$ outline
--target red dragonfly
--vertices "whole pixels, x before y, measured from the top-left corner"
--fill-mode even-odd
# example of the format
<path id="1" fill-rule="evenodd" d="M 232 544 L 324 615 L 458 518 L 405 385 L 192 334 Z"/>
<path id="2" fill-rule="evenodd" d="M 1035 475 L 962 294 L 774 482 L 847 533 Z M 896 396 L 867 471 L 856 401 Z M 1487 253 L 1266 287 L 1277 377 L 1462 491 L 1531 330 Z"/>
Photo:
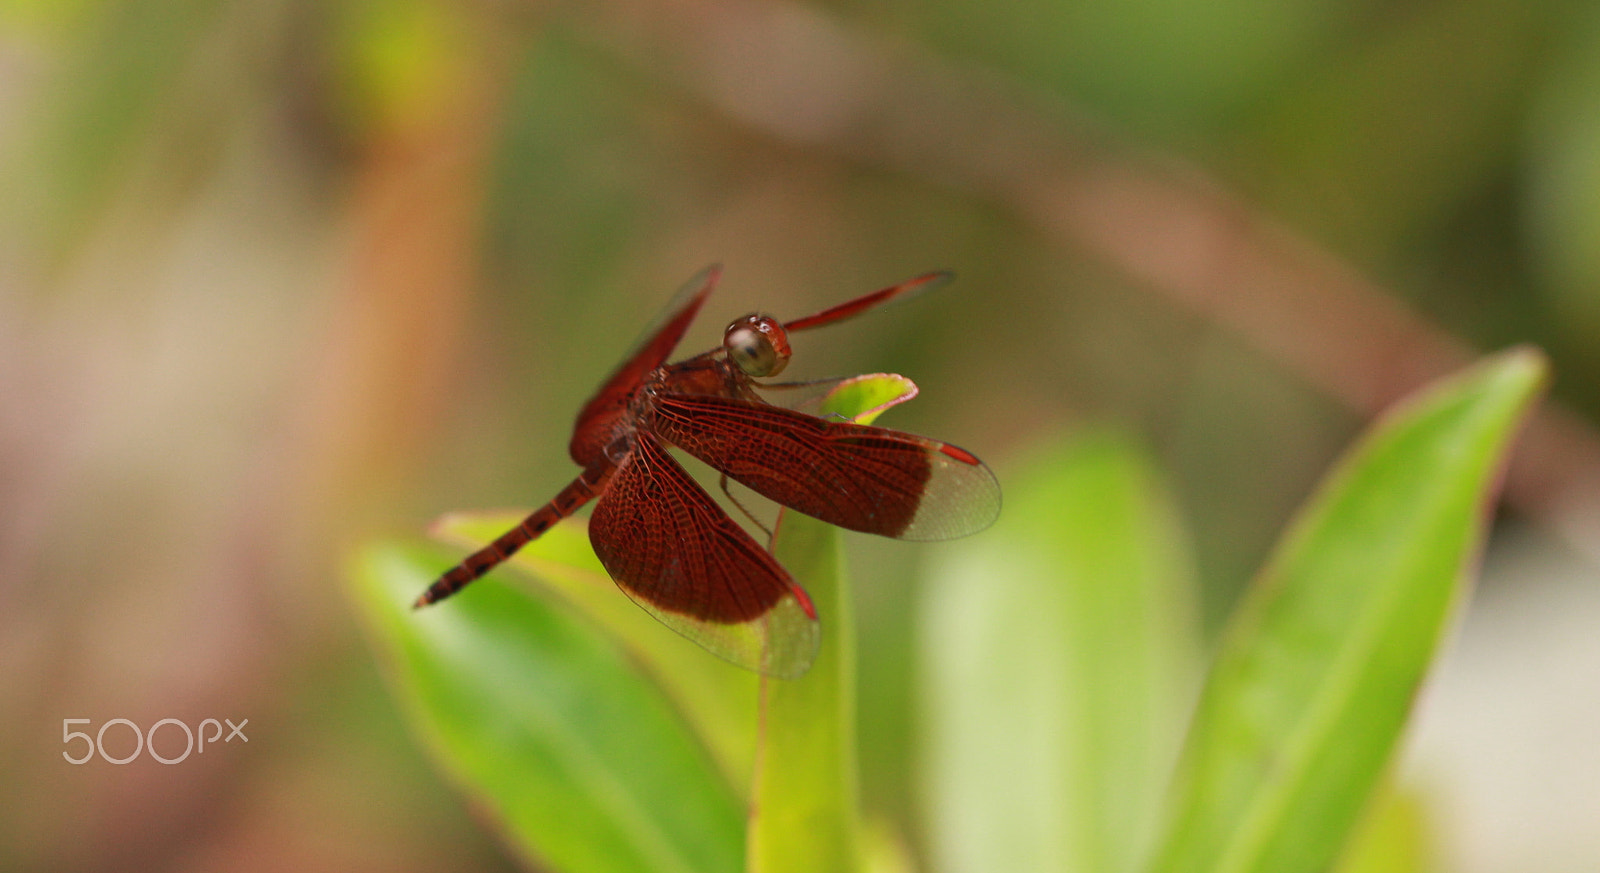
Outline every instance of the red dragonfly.
<path id="1" fill-rule="evenodd" d="M 953 445 L 898 431 L 818 417 L 767 403 L 754 389 L 798 384 L 757 382 L 781 373 L 791 355 L 787 334 L 831 324 L 950 280 L 949 273 L 929 273 L 803 318 L 782 322 L 752 313 L 729 324 L 721 346 L 672 364 L 665 363 L 719 279 L 720 267 L 709 267 L 690 281 L 653 331 L 582 408 L 568 451 L 583 472 L 545 506 L 441 576 L 414 602 L 416 608 L 440 601 L 481 576 L 584 504 L 599 498 L 589 524 L 590 540 L 601 563 L 626 594 L 663 623 L 730 662 L 767 674 L 792 679 L 810 668 L 820 637 L 816 612 L 806 592 L 762 546 L 690 477 L 666 449 L 677 447 L 733 480 L 788 508 L 844 528 L 908 540 L 944 540 L 968 535 L 989 526 L 999 513 L 1000 491 L 993 474 L 975 455 Z"/>

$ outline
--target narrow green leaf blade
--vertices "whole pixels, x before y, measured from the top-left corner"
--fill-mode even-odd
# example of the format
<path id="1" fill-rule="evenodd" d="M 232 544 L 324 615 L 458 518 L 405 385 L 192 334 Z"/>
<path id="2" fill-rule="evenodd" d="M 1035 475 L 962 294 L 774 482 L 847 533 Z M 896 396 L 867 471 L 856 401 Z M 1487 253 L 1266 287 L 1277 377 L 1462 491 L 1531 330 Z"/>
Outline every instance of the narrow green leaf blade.
<path id="1" fill-rule="evenodd" d="M 1120 434 L 1101 432 L 1073 436 L 1038 453 L 1018 468 L 1005 513 L 991 532 L 955 547 L 931 582 L 920 625 L 925 669 L 922 690 L 929 849 L 935 869 L 949 873 L 1015 870 L 1129 871 L 1151 838 L 1177 747 L 1198 651 L 1194 597 L 1185 545 L 1175 514 L 1145 456 Z"/>
<path id="2" fill-rule="evenodd" d="M 825 627 L 817 657 L 809 673 L 795 680 L 762 679 L 762 723 L 751 808 L 748 869 L 753 873 L 804 873 L 821 870 L 846 872 L 858 869 L 860 853 L 859 792 L 855 740 L 855 651 L 853 611 L 842 567 L 837 531 L 832 526 L 797 513 L 784 513 L 775 555 L 808 592 Z"/>
<path id="3" fill-rule="evenodd" d="M 856 749 L 854 609 L 841 561 L 836 528 L 798 513 L 784 512 L 774 553 L 796 581 L 808 591 L 824 627 L 819 653 L 809 673 L 795 680 L 762 680 L 762 723 L 750 819 L 748 869 L 753 873 L 846 873 L 860 868 L 863 858 Z M 853 417 L 863 422 L 916 394 L 915 385 L 903 377 L 880 374 L 849 379 L 825 399 L 820 414 Z"/>
<path id="4" fill-rule="evenodd" d="M 1332 865 L 1386 764 L 1453 606 L 1467 588 L 1471 566 L 1481 548 L 1489 506 L 1512 439 L 1545 380 L 1546 362 L 1536 350 L 1512 350 L 1429 387 L 1385 416 L 1351 451 L 1304 509 L 1229 625 L 1191 728 L 1173 791 L 1173 817 L 1152 869 L 1161 873 L 1319 873 Z"/>
<path id="5" fill-rule="evenodd" d="M 534 597 L 511 586 L 481 584 L 451 600 L 447 608 L 409 609 L 411 599 L 454 559 L 452 550 L 381 541 L 356 553 L 350 568 L 352 597 L 375 643 L 386 657 L 389 675 L 409 721 L 442 767 L 493 816 L 512 845 L 542 868 L 565 873 L 737 871 L 743 860 L 743 810 L 733 790 L 662 693 L 607 634 L 552 598 Z"/>
<path id="6" fill-rule="evenodd" d="M 582 518 L 570 518 L 556 526 L 513 556 L 508 564 L 537 581 L 530 584 L 518 574 L 497 570 L 471 586 L 472 593 L 486 586 L 524 587 L 536 596 L 565 601 L 621 643 L 666 692 L 696 734 L 708 746 L 727 779 L 742 794 L 749 782 L 754 752 L 758 676 L 712 655 L 656 620 L 619 591 L 594 554 Z M 508 511 L 450 513 L 436 522 L 432 532 L 441 539 L 462 548 L 458 558 L 517 525 L 526 512 Z"/>

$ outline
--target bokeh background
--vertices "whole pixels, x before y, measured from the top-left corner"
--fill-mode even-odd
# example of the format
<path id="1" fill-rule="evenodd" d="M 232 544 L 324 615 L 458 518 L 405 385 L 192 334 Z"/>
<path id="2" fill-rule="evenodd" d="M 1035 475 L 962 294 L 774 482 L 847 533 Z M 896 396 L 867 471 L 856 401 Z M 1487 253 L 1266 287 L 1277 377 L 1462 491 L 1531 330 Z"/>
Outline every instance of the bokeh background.
<path id="1" fill-rule="evenodd" d="M 515 0 L 2 0 L 0 36 L 0 868 L 19 870 L 497 870 L 516 864 L 406 736 L 345 601 L 339 561 L 351 544 L 376 534 L 416 532 L 444 510 L 541 503 L 575 473 L 564 452 L 574 411 L 679 283 L 712 260 L 726 264 L 725 282 L 685 346 L 707 348 L 727 319 L 756 307 L 790 318 L 933 268 L 957 270 L 958 284 L 913 303 L 802 338 L 791 373 L 804 377 L 891 370 L 916 378 L 924 394 L 883 423 L 972 447 L 998 469 L 1065 429 L 1109 421 L 1140 436 L 1185 512 L 1207 625 L 1214 631 L 1292 511 L 1343 446 L 1387 402 L 1482 351 L 1532 341 L 1554 357 L 1553 398 L 1522 440 L 1476 598 L 1427 693 L 1397 773 L 1433 848 L 1406 870 L 1600 870 L 1600 7 L 1570 0 L 1144 0 L 1101 2 L 614 0 L 574 4 Z M 867 805 L 917 845 L 915 572 L 940 550 L 849 538 L 860 600 L 863 789 Z M 248 744 L 218 745 L 175 766 L 63 762 L 62 718 L 198 721 L 248 718 Z"/>

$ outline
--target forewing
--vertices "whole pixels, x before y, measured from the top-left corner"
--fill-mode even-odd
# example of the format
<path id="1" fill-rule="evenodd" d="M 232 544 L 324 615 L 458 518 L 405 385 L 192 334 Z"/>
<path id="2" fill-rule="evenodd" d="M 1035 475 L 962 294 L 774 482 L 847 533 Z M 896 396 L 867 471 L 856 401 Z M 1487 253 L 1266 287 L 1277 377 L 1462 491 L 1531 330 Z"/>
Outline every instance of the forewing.
<path id="1" fill-rule="evenodd" d="M 970 452 L 942 442 L 892 430 L 820 418 L 758 402 L 711 396 L 671 394 L 657 397 L 652 427 L 661 437 L 760 494 L 783 505 L 844 528 L 908 540 L 944 540 L 968 535 L 989 526 L 999 514 L 1000 490 L 992 472 Z"/>
<path id="2" fill-rule="evenodd" d="M 631 395 L 649 373 L 666 362 L 720 278 L 721 265 L 711 265 L 697 274 L 681 287 L 667 307 L 640 339 L 632 352 L 580 411 L 568 452 L 579 466 L 587 467 L 597 461 L 612 438 L 617 421 L 625 412 Z"/>
<path id="3" fill-rule="evenodd" d="M 815 612 L 807 596 L 782 567 L 714 502 L 649 433 L 641 433 L 594 511 L 589 528 L 594 551 L 620 588 L 635 602 L 670 627 L 730 662 L 770 675 L 789 678 L 803 674 L 815 656 L 820 637 Z"/>
<path id="4" fill-rule="evenodd" d="M 922 275 L 902 283 L 873 292 L 815 314 L 785 322 L 784 329 L 791 332 L 810 329 L 835 323 L 855 316 L 892 301 L 904 301 L 944 285 L 953 280 L 953 274 L 941 271 Z"/>

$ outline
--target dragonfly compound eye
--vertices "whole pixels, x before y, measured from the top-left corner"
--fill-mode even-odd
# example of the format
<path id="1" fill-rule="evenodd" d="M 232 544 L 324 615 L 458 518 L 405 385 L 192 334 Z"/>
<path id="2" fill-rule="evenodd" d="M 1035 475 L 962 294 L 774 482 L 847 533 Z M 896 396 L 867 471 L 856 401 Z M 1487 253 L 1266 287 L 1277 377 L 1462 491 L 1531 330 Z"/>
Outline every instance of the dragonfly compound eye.
<path id="1" fill-rule="evenodd" d="M 767 316 L 751 315 L 730 324 L 725 333 L 724 345 L 729 355 L 743 373 L 756 378 L 775 376 L 784 369 L 790 356 L 786 335 L 781 325 L 775 320 Z"/>

